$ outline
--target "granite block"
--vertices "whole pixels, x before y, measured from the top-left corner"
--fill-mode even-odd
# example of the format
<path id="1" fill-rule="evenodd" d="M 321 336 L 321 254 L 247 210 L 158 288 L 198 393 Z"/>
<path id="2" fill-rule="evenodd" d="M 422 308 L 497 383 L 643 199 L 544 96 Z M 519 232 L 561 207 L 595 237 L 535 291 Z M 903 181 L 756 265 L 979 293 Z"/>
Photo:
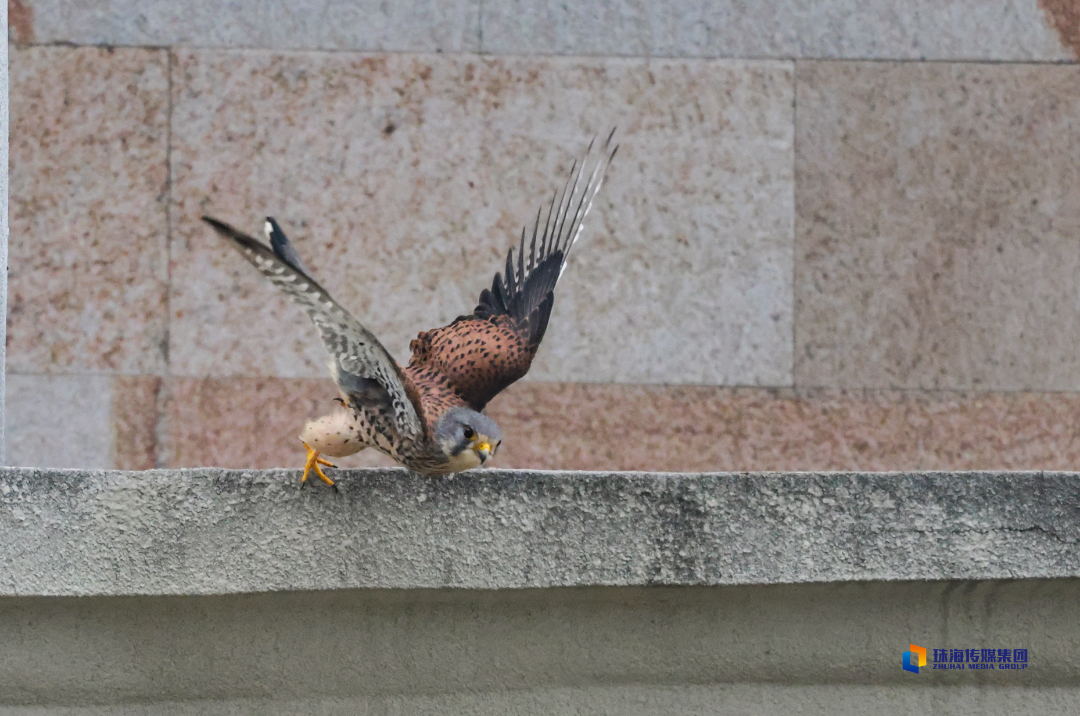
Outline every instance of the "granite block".
<path id="1" fill-rule="evenodd" d="M 168 115 L 168 60 L 165 51 L 57 47 L 11 48 L 10 240 L 8 302 L 8 370 L 30 374 L 57 372 L 159 373 L 165 366 L 167 273 L 166 215 Z"/>
<path id="2" fill-rule="evenodd" d="M 257 233 L 266 214 L 277 217 L 321 283 L 376 334 L 400 361 L 416 332 L 445 324 L 473 307 L 525 223 L 562 182 L 589 139 L 619 125 L 620 153 L 558 289 L 549 331 L 528 379 L 567 381 L 787 385 L 791 382 L 793 93 L 791 64 L 769 62 L 499 58 L 295 53 L 178 51 L 174 87 L 174 184 L 170 357 L 175 375 L 317 377 L 325 375 L 323 350 L 307 320 L 197 218 L 206 212 Z"/>
<path id="3" fill-rule="evenodd" d="M 1075 281 L 1080 272 L 1080 196 L 1075 189 L 1079 181 L 1080 68 L 1074 66 L 824 62 L 799 65 L 796 182 L 796 386 L 803 387 L 1074 391 L 1080 388 L 1080 313 Z"/>
<path id="4" fill-rule="evenodd" d="M 1039 0 L 1038 5 L 1045 13 L 1048 24 L 1056 31 L 1063 46 L 1067 47 L 1071 51 L 1073 58 L 1080 58 L 1080 6 L 1071 0 Z"/>
<path id="5" fill-rule="evenodd" d="M 479 46 L 479 0 L 414 0 L 391 3 L 374 1 L 318 0 L 236 0 L 226 3 L 209 3 L 185 0 L 171 2 L 127 0 L 9 0 L 18 7 L 12 38 L 19 43 L 71 43 L 79 45 L 236 47 L 290 49 L 476 52 Z"/>
<path id="6" fill-rule="evenodd" d="M 1080 396 L 1062 393 L 977 393 L 882 391 L 809 391 L 649 386 L 516 384 L 494 400 L 487 411 L 503 428 L 505 439 L 496 461 L 498 467 L 541 469 L 685 471 L 992 470 L 1021 469 L 1070 470 L 1080 466 Z"/>
<path id="7" fill-rule="evenodd" d="M 540 54 L 819 59 L 904 59 L 1025 61 L 1073 59 L 1068 4 L 1065 0 L 906 0 L 828 0 L 811 3 L 795 0 L 761 3 L 690 0 L 591 0 L 573 3 L 553 3 L 540 0 L 492 0 L 484 4 L 482 18 L 482 51 L 497 54 Z"/>
<path id="8" fill-rule="evenodd" d="M 22 375 L 8 373 L 6 381 L 5 418 L 7 445 L 7 464 L 19 466 L 65 468 L 104 469 L 113 467 L 111 410 L 112 402 L 111 378 L 107 376 L 67 375 Z"/>
<path id="9" fill-rule="evenodd" d="M 167 381 L 166 420 L 168 443 L 159 459 L 172 467 L 193 467 L 214 466 L 238 468 L 303 466 L 306 451 L 298 437 L 306 420 L 328 413 L 335 407 L 333 400 L 339 393 L 330 379 L 224 378 L 172 378 Z M 335 460 L 335 464 L 345 467 L 388 467 L 396 463 L 372 449 L 359 454 Z"/>
<path id="10" fill-rule="evenodd" d="M 4 424 L 2 419 L 5 388 L 7 341 L 7 317 L 9 233 L 9 183 L 10 171 L 9 164 L 10 120 L 9 105 L 10 97 L 9 46 L 0 47 L 0 317 L 5 318 L 0 323 L 0 464 L 6 464 Z M 0 25 L 6 32 L 8 23 L 8 14 L 4 13 L 0 21 Z"/>
<path id="11" fill-rule="evenodd" d="M 426 0 L 390 4 L 371 2 L 293 2 L 244 0 L 211 7 L 193 2 L 136 2 L 132 0 L 10 0 L 11 39 L 18 43 L 97 45 L 447 52 L 482 52 L 501 55 L 538 54 L 692 57 L 983 60 L 1017 61 L 1073 59 L 1077 45 L 1076 14 L 1068 0 L 948 0 L 935 2 L 931 0 L 829 0 L 811 5 L 793 0 L 749 5 L 731 0 L 709 3 L 698 0 L 589 0 L 565 5 L 531 0 L 499 0 L 483 3 L 471 0 L 438 3 Z"/>
<path id="12" fill-rule="evenodd" d="M 8 0 L 7 17 L 8 23 L 9 43 L 32 43 L 34 39 L 34 8 L 24 0 Z"/>
<path id="13" fill-rule="evenodd" d="M 111 419 L 113 430 L 113 448 L 115 468 L 125 470 L 143 470 L 157 467 L 160 453 L 160 434 L 163 405 L 162 378 L 155 376 L 115 376 L 112 383 Z"/>
<path id="14" fill-rule="evenodd" d="M 492 464 L 498 468 L 575 470 L 727 471 L 1073 469 L 1080 465 L 1080 396 L 1062 393 L 985 393 L 736 389 L 708 387 L 563 384 L 519 382 L 495 398 L 486 412 L 502 427 L 505 439 Z M 157 463 L 177 467 L 295 467 L 303 464 L 304 450 L 297 437 L 305 419 L 330 412 L 336 392 L 329 380 L 260 378 L 185 379 L 168 380 L 168 450 L 162 445 Z M 389 459 L 371 450 L 336 462 L 343 467 L 393 465 Z"/>

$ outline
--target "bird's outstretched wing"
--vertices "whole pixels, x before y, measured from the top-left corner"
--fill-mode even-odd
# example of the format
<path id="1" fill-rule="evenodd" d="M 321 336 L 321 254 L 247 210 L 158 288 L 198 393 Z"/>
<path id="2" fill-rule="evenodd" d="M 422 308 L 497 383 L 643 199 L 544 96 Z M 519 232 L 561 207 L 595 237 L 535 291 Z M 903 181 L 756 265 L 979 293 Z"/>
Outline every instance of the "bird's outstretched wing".
<path id="1" fill-rule="evenodd" d="M 450 325 L 422 333 L 411 343 L 412 358 L 406 371 L 420 383 L 434 375 L 445 379 L 456 394 L 475 410 L 481 411 L 495 395 L 526 374 L 545 333 L 553 304 L 555 287 L 565 267 L 568 253 L 576 241 L 618 147 L 612 145 L 613 129 L 591 170 L 587 171 L 593 143 L 579 164 L 575 163 L 561 192 L 555 192 L 545 214 L 543 206 L 538 212 L 528 241 L 527 226 L 523 229 L 516 259 L 512 248 L 508 255 L 504 274 L 496 273 L 490 289 L 484 289 L 472 314 L 459 317 Z"/>
<path id="2" fill-rule="evenodd" d="M 383 415 L 389 425 L 403 437 L 419 437 L 423 429 L 416 406 L 410 396 L 400 367 L 374 335 L 364 327 L 332 298 L 306 271 L 295 250 L 272 218 L 267 218 L 266 227 L 273 249 L 227 224 L 208 216 L 202 216 L 203 220 L 224 237 L 228 238 L 244 257 L 275 285 L 291 297 L 309 316 L 319 331 L 325 347 L 331 358 L 330 368 L 337 383 L 352 404 L 368 408 L 374 420 Z"/>

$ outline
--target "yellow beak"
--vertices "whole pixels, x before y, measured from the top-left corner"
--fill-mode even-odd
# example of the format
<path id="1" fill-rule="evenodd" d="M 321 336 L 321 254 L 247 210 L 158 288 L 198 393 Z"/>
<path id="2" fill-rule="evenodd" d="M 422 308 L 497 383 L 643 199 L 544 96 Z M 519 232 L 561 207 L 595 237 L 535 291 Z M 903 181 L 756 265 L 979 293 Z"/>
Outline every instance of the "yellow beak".
<path id="1" fill-rule="evenodd" d="M 490 444 L 487 442 L 478 442 L 474 445 L 474 449 L 480 458 L 482 465 L 488 459 L 492 452 Z"/>

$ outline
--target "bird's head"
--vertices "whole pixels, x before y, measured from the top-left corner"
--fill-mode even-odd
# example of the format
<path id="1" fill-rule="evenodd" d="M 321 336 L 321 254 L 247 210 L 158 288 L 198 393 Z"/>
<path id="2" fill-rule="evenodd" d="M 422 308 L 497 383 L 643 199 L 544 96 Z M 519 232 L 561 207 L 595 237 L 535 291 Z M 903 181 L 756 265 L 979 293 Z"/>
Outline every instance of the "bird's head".
<path id="1" fill-rule="evenodd" d="M 494 421 L 481 413 L 464 407 L 454 407 L 445 413 L 437 422 L 434 431 L 435 440 L 448 458 L 450 472 L 458 472 L 478 467 L 494 456 L 502 440 L 501 429 Z"/>

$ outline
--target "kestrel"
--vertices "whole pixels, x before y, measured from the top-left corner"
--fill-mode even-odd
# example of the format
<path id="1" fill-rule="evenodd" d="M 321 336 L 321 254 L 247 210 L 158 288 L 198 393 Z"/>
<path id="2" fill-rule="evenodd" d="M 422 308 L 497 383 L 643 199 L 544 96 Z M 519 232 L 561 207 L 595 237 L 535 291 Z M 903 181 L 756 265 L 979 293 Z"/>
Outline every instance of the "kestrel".
<path id="1" fill-rule="evenodd" d="M 343 308 L 315 281 L 274 219 L 267 217 L 264 228 L 270 247 L 216 219 L 202 217 L 265 276 L 298 303 L 316 325 L 330 358 L 329 369 L 341 392 L 341 406 L 322 418 L 308 421 L 300 437 L 308 451 L 301 486 L 313 470 L 327 485 L 334 486 L 319 465 L 333 465 L 321 456 L 344 457 L 372 447 L 418 473 L 433 475 L 455 473 L 481 466 L 497 452 L 503 438 L 499 426 L 481 411 L 494 396 L 527 373 L 547 328 L 556 284 L 565 269 L 568 252 L 577 240 L 618 146 L 611 146 L 612 131 L 591 170 L 587 172 L 592 143 L 579 165 L 576 161 L 566 183 L 538 213 L 527 243 L 527 226 L 523 228 L 516 258 L 511 247 L 503 274 L 496 273 L 491 288 L 482 291 L 474 311 L 443 327 L 420 333 L 410 344 L 412 356 L 407 366 L 401 368 L 375 336 Z"/>

